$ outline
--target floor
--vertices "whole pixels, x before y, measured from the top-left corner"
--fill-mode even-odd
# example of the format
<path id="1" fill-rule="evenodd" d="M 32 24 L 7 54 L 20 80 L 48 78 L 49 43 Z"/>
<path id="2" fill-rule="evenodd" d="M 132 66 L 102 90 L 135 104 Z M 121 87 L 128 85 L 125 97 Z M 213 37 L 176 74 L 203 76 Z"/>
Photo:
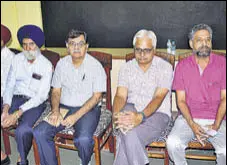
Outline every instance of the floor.
<path id="1" fill-rule="evenodd" d="M 79 158 L 77 154 L 77 151 L 66 150 L 64 149 L 60 149 L 61 165 L 79 165 Z M 109 151 L 102 151 L 101 156 L 102 161 L 102 165 L 112 165 L 114 160 L 113 154 L 108 152 Z M 16 149 L 16 145 L 15 141 L 11 136 L 10 139 L 12 153 L 10 156 L 11 161 L 11 165 L 16 165 L 16 163 L 18 155 Z M 213 161 L 204 161 L 192 160 L 188 160 L 188 165 L 215 165 L 215 162 Z M 161 159 L 150 159 L 150 165 L 163 165 L 163 160 Z M 32 148 L 28 156 L 29 164 L 30 165 L 35 165 L 34 160 L 33 154 L 33 150 Z M 94 156 L 92 156 L 92 158 L 91 165 L 95 165 Z M 1 149 L 4 149 L 4 145 L 1 137 Z M 170 165 L 173 165 L 171 162 Z"/>

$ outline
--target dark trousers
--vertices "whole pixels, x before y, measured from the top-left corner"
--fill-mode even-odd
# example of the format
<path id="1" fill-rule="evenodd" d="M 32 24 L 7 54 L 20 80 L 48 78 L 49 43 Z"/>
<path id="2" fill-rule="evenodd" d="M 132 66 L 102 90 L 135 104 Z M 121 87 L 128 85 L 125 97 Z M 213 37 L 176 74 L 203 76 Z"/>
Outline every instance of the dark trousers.
<path id="1" fill-rule="evenodd" d="M 97 127 L 100 117 L 101 111 L 99 106 L 96 106 L 76 122 L 73 126 L 74 130 L 75 130 L 74 137 L 74 145 L 77 147 L 79 156 L 82 161 L 82 165 L 87 165 L 89 162 L 91 158 L 93 151 L 94 144 L 93 135 Z M 61 125 L 58 127 L 53 126 L 44 121 L 43 121 L 35 128 L 34 129 L 34 135 L 38 148 L 40 157 L 40 161 L 41 165 L 57 165 L 57 160 L 55 148 L 54 140 L 53 140 L 56 133 L 64 129 L 65 127 Z M 69 111 L 67 114 L 65 118 L 79 110 L 82 107 L 68 107 L 70 106 L 61 105 L 61 107 L 69 109 Z"/>
<path id="2" fill-rule="evenodd" d="M 27 111 L 25 111 L 19 120 L 18 125 L 15 131 L 15 137 L 17 144 L 17 149 L 20 155 L 21 159 L 21 164 L 25 164 L 27 159 L 27 156 L 30 150 L 32 145 L 33 133 L 33 128 L 32 128 L 35 123 L 41 115 L 42 113 L 45 109 L 45 102 L 37 107 L 30 109 Z M 27 99 L 23 98 L 16 97 L 14 96 L 12 100 L 12 104 L 9 110 L 9 114 L 11 114 L 17 110 L 19 109 L 19 107 L 27 101 L 29 101 Z"/>

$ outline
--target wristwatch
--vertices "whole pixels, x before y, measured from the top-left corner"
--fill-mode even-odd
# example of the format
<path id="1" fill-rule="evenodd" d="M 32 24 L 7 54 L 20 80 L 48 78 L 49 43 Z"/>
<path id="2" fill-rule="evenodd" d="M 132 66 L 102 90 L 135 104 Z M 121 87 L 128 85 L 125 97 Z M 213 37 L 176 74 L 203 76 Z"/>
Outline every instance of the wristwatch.
<path id="1" fill-rule="evenodd" d="M 138 113 L 141 114 L 142 114 L 143 118 L 142 119 L 142 123 L 146 121 L 146 117 L 143 111 Z"/>

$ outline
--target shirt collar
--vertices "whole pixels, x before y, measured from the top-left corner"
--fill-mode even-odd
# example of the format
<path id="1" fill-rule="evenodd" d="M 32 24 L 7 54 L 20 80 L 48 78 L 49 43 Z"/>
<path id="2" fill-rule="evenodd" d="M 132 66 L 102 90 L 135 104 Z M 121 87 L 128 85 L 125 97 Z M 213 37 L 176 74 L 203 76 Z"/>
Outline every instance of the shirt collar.
<path id="1" fill-rule="evenodd" d="M 212 64 L 214 59 L 214 55 L 211 51 L 209 58 L 209 64 L 208 65 Z M 197 65 L 195 56 L 197 56 L 193 53 L 191 60 L 193 63 L 193 64 Z"/>

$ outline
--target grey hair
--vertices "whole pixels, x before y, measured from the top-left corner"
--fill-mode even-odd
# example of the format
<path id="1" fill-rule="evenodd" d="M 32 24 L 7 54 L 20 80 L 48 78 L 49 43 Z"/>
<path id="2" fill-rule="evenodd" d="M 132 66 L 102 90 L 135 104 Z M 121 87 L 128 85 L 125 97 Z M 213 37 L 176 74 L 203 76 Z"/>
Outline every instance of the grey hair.
<path id="1" fill-rule="evenodd" d="M 198 24 L 193 27 L 190 32 L 188 36 L 190 41 L 191 40 L 193 39 L 195 33 L 200 30 L 207 30 L 209 32 L 211 40 L 212 38 L 212 36 L 213 32 L 211 28 L 211 27 L 206 24 L 205 24 L 201 23 L 203 24 Z"/>
<path id="2" fill-rule="evenodd" d="M 146 36 L 147 37 L 151 39 L 152 40 L 153 48 L 156 49 L 157 39 L 157 38 L 154 32 L 150 30 L 143 29 L 141 30 L 140 30 L 134 35 L 133 40 L 133 45 L 134 47 L 137 39 L 137 38 L 141 38 Z"/>

